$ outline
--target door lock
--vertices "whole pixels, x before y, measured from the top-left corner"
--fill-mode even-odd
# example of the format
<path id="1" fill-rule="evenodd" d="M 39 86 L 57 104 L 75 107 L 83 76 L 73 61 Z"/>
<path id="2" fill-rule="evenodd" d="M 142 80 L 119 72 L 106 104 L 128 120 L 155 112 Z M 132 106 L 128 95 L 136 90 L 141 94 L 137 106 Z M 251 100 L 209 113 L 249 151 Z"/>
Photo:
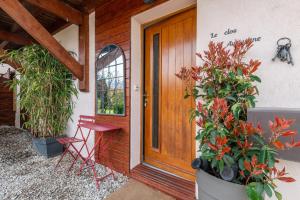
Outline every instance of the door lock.
<path id="1" fill-rule="evenodd" d="M 144 98 L 144 107 L 146 107 L 148 103 L 148 99 L 149 95 L 148 96 L 146 92 L 143 96 Z"/>

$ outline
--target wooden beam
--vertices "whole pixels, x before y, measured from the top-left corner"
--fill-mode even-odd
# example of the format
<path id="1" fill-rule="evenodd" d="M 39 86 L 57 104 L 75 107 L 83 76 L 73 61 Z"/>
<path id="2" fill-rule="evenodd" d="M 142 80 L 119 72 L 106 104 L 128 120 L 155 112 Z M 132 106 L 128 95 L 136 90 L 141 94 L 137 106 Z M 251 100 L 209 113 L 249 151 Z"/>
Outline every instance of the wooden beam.
<path id="1" fill-rule="evenodd" d="M 96 8 L 97 7 L 106 1 L 108 0 L 86 0 L 83 2 L 84 6 L 84 11 L 90 13 L 94 12 Z"/>
<path id="2" fill-rule="evenodd" d="M 17 34 L 1 30 L 0 31 L 0 40 L 2 40 L 12 42 L 16 44 L 23 45 L 28 45 L 33 43 L 33 41 Z"/>
<path id="3" fill-rule="evenodd" d="M 19 27 L 18 24 L 17 25 L 16 23 L 12 25 L 10 32 L 13 33 L 17 31 Z M 4 49 L 6 45 L 10 44 L 9 43 L 9 41 L 3 41 L 0 45 L 0 49 Z"/>
<path id="4" fill-rule="evenodd" d="M 7 41 L 3 41 L 2 43 L 1 41 L 0 48 L 2 49 L 6 47 L 4 46 L 6 46 L 10 43 Z"/>
<path id="5" fill-rule="evenodd" d="M 73 74 L 76 77 L 80 80 L 83 80 L 83 66 L 78 63 L 70 54 L 69 52 L 65 50 L 63 46 L 39 23 L 24 7 L 18 0 L 0 0 L 0 8 L 4 11 L 13 19 L 38 42 L 47 49 L 48 49 L 50 53 L 54 56 L 70 70 Z"/>
<path id="6" fill-rule="evenodd" d="M 80 90 L 85 92 L 89 92 L 89 14 L 85 14 L 83 18 L 83 22 L 82 25 L 79 26 L 79 62 L 84 66 L 84 70 L 83 73 L 84 77 L 83 81 L 80 81 L 79 84 L 79 88 Z"/>
<path id="7" fill-rule="evenodd" d="M 27 2 L 36 6 L 57 16 L 63 19 L 68 22 L 79 25 L 82 24 L 82 16 L 81 12 L 66 4 L 59 0 L 26 0 Z"/>

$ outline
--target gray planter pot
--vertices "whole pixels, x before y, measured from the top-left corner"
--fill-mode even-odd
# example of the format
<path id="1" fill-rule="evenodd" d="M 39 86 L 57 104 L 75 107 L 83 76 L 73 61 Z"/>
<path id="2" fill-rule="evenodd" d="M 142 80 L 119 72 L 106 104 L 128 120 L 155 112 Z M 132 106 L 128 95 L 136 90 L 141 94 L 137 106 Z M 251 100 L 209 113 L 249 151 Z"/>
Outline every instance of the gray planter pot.
<path id="1" fill-rule="evenodd" d="M 225 181 L 209 174 L 202 170 L 197 170 L 197 181 L 196 179 L 198 186 L 198 196 L 199 200 L 248 200 L 246 193 L 245 186 Z"/>
<path id="2" fill-rule="evenodd" d="M 63 145 L 59 144 L 55 138 L 33 138 L 32 141 L 34 149 L 40 154 L 48 158 L 54 157 L 59 155 L 63 153 Z"/>

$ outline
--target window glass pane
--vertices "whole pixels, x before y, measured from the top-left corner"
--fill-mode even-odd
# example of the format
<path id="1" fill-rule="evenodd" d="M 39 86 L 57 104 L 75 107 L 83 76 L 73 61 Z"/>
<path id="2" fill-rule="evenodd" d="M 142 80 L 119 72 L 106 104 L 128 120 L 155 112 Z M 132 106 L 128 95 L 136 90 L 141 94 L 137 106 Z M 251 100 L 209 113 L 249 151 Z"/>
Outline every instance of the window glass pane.
<path id="1" fill-rule="evenodd" d="M 99 79 L 103 78 L 103 70 L 99 70 L 96 75 L 96 80 L 101 80 Z"/>
<path id="2" fill-rule="evenodd" d="M 115 60 L 111 60 L 113 61 L 109 63 L 109 66 L 115 66 L 116 65 L 116 61 Z"/>
<path id="3" fill-rule="evenodd" d="M 152 135 L 152 147 L 155 148 L 159 148 L 159 100 L 159 69 L 160 43 L 159 45 L 160 39 L 160 35 L 156 33 L 153 37 L 153 89 L 152 94 L 153 92 L 152 109 Z"/>
<path id="4" fill-rule="evenodd" d="M 115 45 L 109 45 L 101 50 L 97 58 L 96 63 L 96 91 L 97 101 L 96 99 L 97 114 L 121 115 L 125 115 L 125 83 L 124 70 L 125 64 L 124 57 L 122 49 Z"/>
<path id="5" fill-rule="evenodd" d="M 113 78 L 116 77 L 116 66 L 114 65 L 113 67 L 112 65 L 109 69 L 109 77 Z"/>
<path id="6" fill-rule="evenodd" d="M 109 73 L 108 68 L 101 69 L 103 70 L 103 76 L 100 78 L 104 79 L 109 76 Z"/>
<path id="7" fill-rule="evenodd" d="M 119 91 L 121 88 L 121 90 L 124 89 L 124 79 L 122 78 L 118 78 L 117 77 L 116 82 L 117 80 L 116 87 Z"/>
<path id="8" fill-rule="evenodd" d="M 107 91 L 99 91 L 97 100 L 98 102 L 97 101 L 98 105 L 98 113 L 106 113 L 107 106 L 108 104 L 108 100 Z"/>
<path id="9" fill-rule="evenodd" d="M 123 58 L 124 57 L 120 56 L 116 59 L 116 64 L 123 64 L 124 63 Z"/>
<path id="10" fill-rule="evenodd" d="M 118 66 L 117 64 L 117 77 L 123 77 L 124 73 L 124 68 L 123 64 L 119 64 Z"/>
<path id="11" fill-rule="evenodd" d="M 106 82 L 106 80 L 100 79 L 101 80 L 97 81 L 97 87 L 99 91 L 103 91 L 107 90 L 108 86 Z"/>

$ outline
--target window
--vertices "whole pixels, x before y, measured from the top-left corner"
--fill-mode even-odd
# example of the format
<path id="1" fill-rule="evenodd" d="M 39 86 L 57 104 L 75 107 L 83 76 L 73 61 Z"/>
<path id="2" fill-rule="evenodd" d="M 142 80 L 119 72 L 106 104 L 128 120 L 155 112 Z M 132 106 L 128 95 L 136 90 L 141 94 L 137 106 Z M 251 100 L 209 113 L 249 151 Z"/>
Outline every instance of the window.
<path id="1" fill-rule="evenodd" d="M 96 110 L 97 114 L 116 115 L 125 115 L 125 80 L 124 76 L 125 64 L 124 54 L 121 48 L 115 45 L 108 45 L 99 53 L 96 59 Z"/>
<path id="2" fill-rule="evenodd" d="M 160 76 L 159 71 L 160 65 L 159 67 L 160 55 L 160 34 L 158 33 L 153 36 L 153 85 L 153 89 L 152 94 L 153 92 L 152 109 L 152 147 L 158 149 L 159 147 L 159 86 L 159 74 Z"/>

